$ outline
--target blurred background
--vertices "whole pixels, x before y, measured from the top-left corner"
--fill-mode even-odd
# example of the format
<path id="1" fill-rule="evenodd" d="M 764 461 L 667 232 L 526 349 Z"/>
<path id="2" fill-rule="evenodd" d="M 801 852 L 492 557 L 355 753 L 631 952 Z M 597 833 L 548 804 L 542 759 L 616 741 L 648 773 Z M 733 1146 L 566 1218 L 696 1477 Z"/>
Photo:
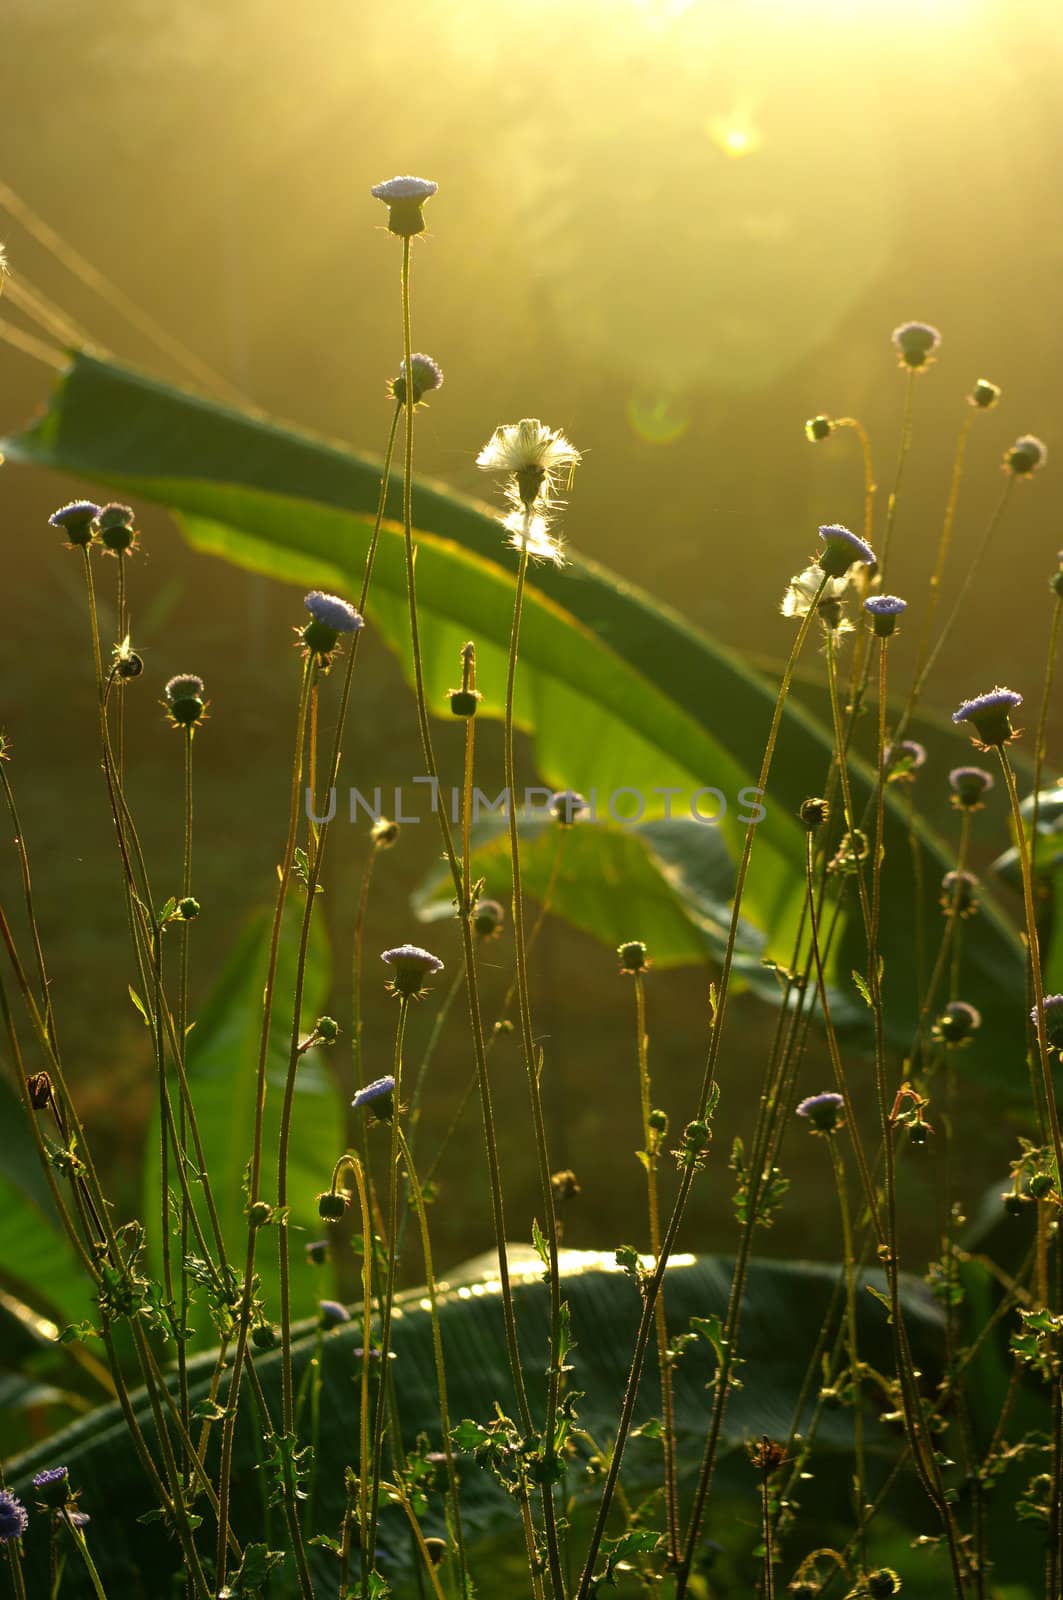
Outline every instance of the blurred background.
<path id="1" fill-rule="evenodd" d="M 7 0 L 0 73 L 7 128 L 0 178 L 0 232 L 12 269 L 2 315 L 0 431 L 11 433 L 45 404 L 63 347 L 82 342 L 156 374 L 371 452 L 382 452 L 389 413 L 384 390 L 400 359 L 397 247 L 369 185 L 395 173 L 418 172 L 440 183 L 415 255 L 414 344 L 441 361 L 447 381 L 417 427 L 418 470 L 480 494 L 474 455 L 498 423 L 539 415 L 586 452 L 564 524 L 570 542 L 760 662 L 775 663 L 791 641 L 777 603 L 825 520 L 861 526 L 861 465 L 852 433 L 808 444 L 804 419 L 819 412 L 861 417 L 873 440 L 880 518 L 897 455 L 904 384 L 888 336 L 905 319 L 932 321 L 944 334 L 938 362 L 916 381 L 914 440 L 899 504 L 892 585 L 902 594 L 926 584 L 941 523 L 956 439 L 976 377 L 1002 385 L 1002 404 L 974 421 L 947 588 L 953 594 L 999 493 L 1001 452 L 1027 430 L 1048 441 L 1048 470 L 1018 488 L 974 598 L 930 690 L 938 710 L 1000 681 L 1037 696 L 1050 614 L 1046 583 L 1063 540 L 1053 450 L 1062 433 L 1060 159 L 1063 10 L 1039 0 L 541 0 L 534 6 L 507 0 L 312 0 L 298 9 L 265 0 L 108 0 Z M 146 1034 L 128 999 L 124 917 L 98 765 L 80 566 L 45 520 L 54 507 L 95 487 L 8 465 L 0 471 L 5 549 L 0 694 L 54 977 L 88 1124 L 130 1195 L 153 1088 Z M 189 553 L 167 517 L 146 507 L 130 602 L 147 674 L 129 695 L 131 791 L 158 882 L 179 870 L 181 745 L 157 706 L 163 682 L 179 669 L 206 677 L 213 718 L 196 742 L 199 794 L 195 983 L 205 993 L 249 914 L 268 899 L 283 832 L 301 594 Z M 604 1247 L 642 1238 L 633 1001 L 610 952 L 551 922 L 535 956 L 535 1001 L 544 1037 L 555 1165 L 574 1167 L 584 1187 L 565 1224 L 572 1245 Z M 374 968 L 377 950 L 413 938 L 457 956 L 453 930 L 418 930 L 407 897 L 436 858 L 435 836 L 412 828 L 377 868 L 368 931 L 367 1068 L 386 1071 L 393 1019 Z M 368 635 L 347 774 L 364 789 L 401 783 L 420 768 L 412 706 L 394 663 Z M 691 969 L 654 977 L 649 1008 L 656 1097 L 681 1122 L 702 1073 L 708 974 Z M 439 1258 L 444 1266 L 488 1246 L 490 1226 L 473 1108 L 440 1167 Z M 750 1122 L 774 1017 L 743 996 L 725 1053 L 719 1152 Z M 833 1202 L 823 1153 L 795 1140 L 785 1165 L 807 1179 L 775 1230 L 774 1251 L 832 1254 Z M 366 848 L 365 831 L 338 828 L 327 907 L 336 963 L 332 1012 L 350 1027 L 350 933 Z M 515 1233 L 527 1231 L 535 1194 L 519 1053 L 507 1044 L 495 1056 Z M 457 1006 L 425 1099 L 425 1150 L 435 1148 L 469 1072 L 469 1055 Z M 963 1111 L 977 1127 L 967 1201 L 1004 1170 L 1014 1131 L 971 1090 Z M 687 1244 L 730 1250 L 730 1178 L 721 1159 L 700 1189 Z M 933 1246 L 932 1173 L 907 1175 L 921 1218 L 915 1244 Z M 1006 846 L 1000 794 L 976 830 L 982 860 Z M 508 980 L 509 938 L 486 955 L 495 1001 Z M 825 1086 L 827 1067 L 814 1043 L 805 1092 Z M 15 898 L 15 863 L 3 854 L 0 892 Z M 1048 740 L 1051 779 L 1063 729 L 1054 710 Z"/>

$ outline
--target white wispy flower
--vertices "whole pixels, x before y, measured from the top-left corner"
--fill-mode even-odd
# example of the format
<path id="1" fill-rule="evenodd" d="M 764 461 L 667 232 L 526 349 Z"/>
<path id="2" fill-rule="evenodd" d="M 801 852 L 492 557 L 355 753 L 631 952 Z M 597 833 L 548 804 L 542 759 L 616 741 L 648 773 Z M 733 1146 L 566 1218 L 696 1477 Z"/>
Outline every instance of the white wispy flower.
<path id="1" fill-rule="evenodd" d="M 783 616 L 789 618 L 802 618 L 807 615 L 818 595 L 821 602 L 828 600 L 840 600 L 848 588 L 850 580 L 847 574 L 840 577 L 829 578 L 820 592 L 824 577 L 823 569 L 818 565 L 812 565 L 790 579 L 780 607 Z M 839 631 L 851 631 L 850 623 Z"/>
<path id="2" fill-rule="evenodd" d="M 548 520 L 544 514 L 520 508 L 512 511 L 503 520 L 503 525 L 509 534 L 509 544 L 520 552 L 526 549 L 530 558 L 548 561 L 559 567 L 565 564 L 561 538 L 551 533 Z"/>
<path id="3" fill-rule="evenodd" d="M 562 485 L 566 491 L 570 488 L 574 471 L 581 458 L 579 452 L 560 430 L 552 430 L 537 419 L 524 419 L 517 424 L 499 426 L 479 454 L 476 463 L 483 470 L 498 473 L 511 480 L 506 487 L 507 494 L 516 504 L 530 507 L 555 503 L 556 490 Z"/>

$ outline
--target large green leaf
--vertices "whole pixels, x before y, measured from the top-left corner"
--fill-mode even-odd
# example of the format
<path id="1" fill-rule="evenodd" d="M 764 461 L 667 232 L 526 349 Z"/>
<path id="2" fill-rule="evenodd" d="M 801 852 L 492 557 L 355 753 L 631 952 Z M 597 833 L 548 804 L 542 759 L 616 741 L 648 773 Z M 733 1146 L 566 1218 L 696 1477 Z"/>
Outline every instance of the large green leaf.
<path id="1" fill-rule="evenodd" d="M 210 1180 L 229 1257 L 238 1267 L 243 1261 L 247 1238 L 246 1169 L 252 1148 L 258 1058 L 271 917 L 264 912 L 250 921 L 189 1035 L 188 1074 Z M 315 1196 L 329 1184 L 333 1164 L 344 1144 L 343 1108 L 337 1088 L 318 1050 L 302 1055 L 296 1080 L 289 1167 L 290 1238 L 292 1251 L 301 1254 L 303 1237 L 321 1232 Z M 303 899 L 294 891 L 282 929 L 267 1069 L 267 1091 L 263 1135 L 263 1197 L 276 1201 L 276 1167 L 281 1105 L 287 1070 L 298 935 Z M 321 915 L 314 920 L 306 967 L 303 1016 L 307 1032 L 321 1010 L 329 987 L 329 958 Z M 267 1230 L 261 1237 L 256 1263 L 267 1305 L 276 1313 L 279 1271 L 276 1259 L 276 1230 Z M 156 1115 L 147 1147 L 143 1187 L 145 1215 L 154 1219 L 160 1192 L 158 1120 Z M 308 1315 L 315 1299 L 306 1274 L 293 1273 L 293 1314 Z M 202 1307 L 194 1320 L 198 1346 L 215 1342 L 208 1315 Z M 152 1268 L 159 1269 L 158 1227 L 150 1228 Z M 210 1240 L 206 1206 L 198 1207 Z"/>
<path id="2" fill-rule="evenodd" d="M 734 854 L 740 790 L 755 781 L 775 693 L 773 686 L 674 614 L 594 564 L 575 557 L 563 571 L 536 569 L 530 586 L 521 642 L 517 719 L 532 732 L 537 770 L 549 785 L 608 794 L 626 786 L 646 797 L 648 815 L 664 813 L 660 789 L 679 788 L 683 805 L 703 785 L 722 790 L 729 803 L 719 831 Z M 60 383 L 47 413 L 24 434 L 3 444 L 9 458 L 73 472 L 171 507 L 195 547 L 285 580 L 354 588 L 361 574 L 380 468 L 371 460 L 189 396 L 110 364 L 80 354 Z M 427 688 L 433 703 L 442 707 L 462 641 L 476 638 L 485 714 L 499 714 L 512 599 L 512 558 L 488 509 L 422 481 L 413 492 Z M 743 911 L 765 937 L 767 955 L 786 963 L 801 886 L 803 840 L 793 816 L 804 797 L 823 788 L 831 743 L 829 732 L 795 702 L 784 717 Z M 921 891 L 912 886 L 906 807 L 889 795 L 880 941 L 891 998 L 889 1020 L 898 1041 L 909 1036 L 917 1005 L 911 921 L 917 913 L 938 924 L 937 886 L 953 852 L 917 824 L 928 865 Z M 964 942 L 984 1027 L 969 1065 L 1010 1084 L 1022 1043 L 1022 955 L 1010 926 L 990 900 Z M 369 617 L 409 669 L 402 543 L 393 519 L 384 528 Z M 837 973 L 867 965 L 854 918 L 838 948 Z M 868 767 L 854 761 L 854 793 L 861 809 L 871 792 Z M 386 508 L 394 520 L 400 502 L 395 481 Z"/>
<path id="3" fill-rule="evenodd" d="M 813 1348 L 825 1317 L 839 1315 L 836 1268 L 762 1260 L 749 1273 L 742 1343 L 742 1384 L 728 1403 L 715 1495 L 742 1512 L 732 1519 L 714 1517 L 710 1532 L 745 1570 L 745 1593 L 757 1573 L 748 1556 L 756 1535 L 755 1484 L 743 1447 L 747 1439 L 788 1437 Z M 135 1520 L 152 1506 L 116 1408 L 107 1407 L 10 1465 L 8 1480 L 17 1493 L 44 1464 L 65 1461 L 92 1519 L 92 1548 L 109 1592 L 129 1600 L 166 1593 L 164 1575 L 180 1558 L 158 1528 Z M 600 1255 L 571 1253 L 563 1261 L 575 1346 L 570 1387 L 583 1395 L 576 1404 L 580 1425 L 602 1446 L 612 1437 L 641 1306 L 637 1288 Z M 496 1272 L 477 1262 L 451 1275 L 440 1305 L 451 1416 L 488 1422 L 496 1398 L 512 1408 Z M 329 1332 L 321 1341 L 323 1382 L 315 1522 L 320 1531 L 335 1533 L 343 1508 L 343 1467 L 356 1455 L 359 1323 Z M 424 1432 L 435 1449 L 440 1444 L 430 1321 L 421 1289 L 404 1296 L 394 1327 L 395 1381 L 406 1446 Z M 848 1504 L 845 1475 L 853 1435 L 848 1411 L 826 1411 L 817 1437 L 815 1479 L 802 1484 L 801 1503 L 813 1526 L 844 1540 Z M 725 1314 L 732 1263 L 718 1258 L 683 1258 L 669 1269 L 664 1285 L 670 1330 L 685 1331 L 690 1318 Z M 529 1251 L 514 1264 L 518 1316 L 532 1405 L 542 1409 L 550 1307 L 539 1260 Z M 712 1371 L 706 1345 L 683 1356 L 676 1373 L 677 1434 L 685 1484 L 697 1470 L 711 1397 L 705 1390 Z M 469 1458 L 461 1468 L 463 1521 L 474 1547 L 517 1530 L 517 1508 Z M 235 1519 L 243 1538 L 261 1537 L 259 1446 L 248 1403 L 238 1432 Z M 929 1387 L 940 1373 L 943 1355 L 941 1314 L 920 1284 L 907 1283 L 904 1295 L 914 1357 Z M 883 1371 L 891 1366 L 891 1339 L 882 1305 L 868 1293 L 859 1300 L 861 1358 Z M 648 1439 L 633 1439 L 625 1464 L 624 1483 L 632 1495 L 647 1493 L 660 1481 L 660 1449 Z M 386 1513 L 380 1543 L 397 1578 L 408 1572 L 408 1547 L 393 1513 Z M 898 1447 L 897 1437 L 869 1417 L 868 1442 L 872 1482 Z M 481 1596 L 500 1599 L 514 1590 L 498 1580 L 494 1554 L 474 1568 Z M 640 1425 L 659 1413 L 659 1390 L 652 1361 L 646 1371 L 636 1421 Z M 26 1542 L 30 1587 L 46 1556 L 46 1532 L 34 1526 Z M 318 1348 L 318 1335 L 303 1327 L 295 1347 L 296 1383 Z M 279 1384 L 278 1356 L 258 1360 L 264 1389 L 275 1403 Z M 317 1552 L 321 1594 L 335 1591 L 333 1559 Z M 202 1358 L 193 1368 L 196 1398 L 204 1392 L 211 1368 Z M 88 1593 L 73 1569 L 69 1579 L 71 1600 Z M 150 1438 L 151 1416 L 142 1397 L 135 1408 Z M 428 1531 L 440 1529 L 439 1498 L 428 1514 Z"/>

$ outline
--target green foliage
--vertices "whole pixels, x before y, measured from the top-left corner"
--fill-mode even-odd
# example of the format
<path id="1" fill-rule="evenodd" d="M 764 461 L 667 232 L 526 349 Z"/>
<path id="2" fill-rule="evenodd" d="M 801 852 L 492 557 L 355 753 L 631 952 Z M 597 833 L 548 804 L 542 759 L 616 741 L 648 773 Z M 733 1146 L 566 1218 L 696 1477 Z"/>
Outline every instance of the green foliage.
<path id="1" fill-rule="evenodd" d="M 761 1261 L 750 1268 L 744 1323 L 745 1385 L 734 1393 L 726 1414 L 719 1477 L 723 1495 L 749 1491 L 744 1440 L 785 1436 L 798 1406 L 809 1350 L 828 1314 L 837 1322 L 836 1272 L 820 1266 Z M 512 1405 L 499 1297 L 460 1294 L 470 1275 L 459 1267 L 439 1301 L 452 1414 L 454 1443 L 461 1452 L 462 1514 L 467 1536 L 476 1548 L 519 1533 L 519 1508 L 492 1475 L 510 1476 L 519 1432 L 491 1408 L 493 1398 Z M 11 1465 L 7 1482 L 21 1493 L 33 1472 L 62 1459 L 92 1518 L 93 1547 L 109 1592 L 125 1595 L 131 1562 L 164 1590 L 164 1577 L 180 1556 L 158 1523 L 138 1524 L 136 1515 L 151 1508 L 150 1495 L 112 1407 L 94 1414 Z M 606 1443 L 613 1434 L 641 1303 L 622 1273 L 602 1270 L 599 1256 L 589 1256 L 565 1274 L 564 1290 L 571 1309 L 570 1357 L 580 1390 L 578 1434 Z M 711 1400 L 704 1389 L 717 1367 L 713 1341 L 726 1309 L 732 1264 L 710 1257 L 666 1271 L 665 1290 L 670 1325 L 680 1330 L 696 1319 L 705 1335 L 674 1370 L 679 1458 L 688 1474 L 696 1470 Z M 330 1537 L 337 1531 L 346 1501 L 344 1469 L 356 1456 L 360 1327 L 356 1320 L 329 1333 L 321 1345 L 323 1387 L 316 1470 L 315 1531 Z M 420 1289 L 400 1297 L 393 1332 L 394 1368 L 405 1447 L 421 1453 L 421 1436 L 440 1448 L 430 1321 Z M 534 1250 L 513 1255 L 517 1312 L 533 1409 L 543 1405 L 550 1297 Z M 833 1412 L 821 1419 L 815 1455 L 817 1477 L 803 1486 L 802 1501 L 813 1524 L 834 1527 L 853 1434 L 849 1413 Z M 235 1485 L 237 1521 L 273 1546 L 284 1542 L 279 1511 L 272 1511 L 272 1533 L 260 1526 L 263 1513 L 259 1430 L 250 1406 L 242 1409 L 238 1428 Z M 942 1316 L 920 1284 L 908 1282 L 903 1295 L 916 1361 L 930 1385 L 942 1371 Z M 635 1439 L 625 1462 L 625 1482 L 631 1496 L 651 1492 L 659 1480 L 659 1447 L 647 1429 L 645 1445 Z M 385 1510 L 380 1541 L 394 1556 L 389 1578 L 408 1594 L 409 1550 L 398 1509 Z M 883 1320 L 872 1306 L 860 1312 L 861 1354 L 871 1365 L 888 1363 L 890 1347 Z M 655 1370 L 646 1369 L 637 1410 L 639 1425 L 660 1416 L 660 1391 Z M 297 1332 L 293 1362 L 296 1386 L 317 1348 L 317 1329 L 306 1323 Z M 871 1461 L 886 1464 L 899 1447 L 895 1436 L 869 1419 L 868 1445 Z M 569 1459 L 569 1484 L 581 1502 L 593 1490 L 582 1446 Z M 257 1362 L 264 1389 L 276 1415 L 281 1356 L 271 1353 Z M 26 1547 L 30 1578 L 46 1560 L 46 1533 L 32 1528 Z M 192 1365 L 194 1404 L 207 1394 L 212 1362 L 203 1356 Z M 425 1533 L 445 1533 L 441 1494 L 429 1492 Z M 744 1561 L 755 1531 L 738 1522 L 724 1536 Z M 316 1546 L 312 1557 L 322 1585 L 335 1582 L 334 1555 Z M 72 1600 L 88 1594 L 80 1574 L 70 1569 L 65 1594 Z M 269 1479 L 291 1445 L 281 1440 L 265 1458 Z M 150 1439 L 153 1426 L 147 1400 L 135 1399 L 136 1412 Z M 502 1595 L 481 1582 L 482 1595 Z"/>

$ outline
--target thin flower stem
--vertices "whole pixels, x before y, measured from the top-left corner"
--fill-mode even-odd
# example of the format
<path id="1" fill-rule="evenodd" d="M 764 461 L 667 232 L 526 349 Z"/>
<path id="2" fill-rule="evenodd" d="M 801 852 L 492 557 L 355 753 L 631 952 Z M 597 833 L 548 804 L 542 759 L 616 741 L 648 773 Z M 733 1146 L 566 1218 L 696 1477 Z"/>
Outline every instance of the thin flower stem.
<path id="1" fill-rule="evenodd" d="M 733 1368 L 733 1356 L 729 1347 L 720 1368 L 714 1395 L 714 1405 L 678 1570 L 675 1600 L 682 1600 L 686 1593 L 714 1468 Z M 756 822 L 748 824 L 736 878 L 731 917 L 717 995 L 715 1012 L 697 1110 L 698 1119 L 704 1118 L 715 1084 L 743 895 L 755 838 Z M 764 751 L 757 787 L 761 793 L 766 791 L 783 712 L 796 665 L 818 611 L 818 606 L 830 576 L 825 572 L 797 631 L 781 680 Z M 676 1208 L 685 1207 L 689 1185 L 681 1185 L 675 1204 Z"/>
<path id="2" fill-rule="evenodd" d="M 541 1090 L 542 1057 L 537 1057 L 533 1030 L 524 919 L 514 747 L 514 701 L 521 621 L 529 555 L 526 541 L 519 556 L 506 684 L 504 723 L 504 778 L 508 799 L 507 808 L 512 877 L 512 912 L 520 1030 L 528 1084 L 547 1248 L 550 1303 L 550 1353 L 543 1446 L 548 1479 L 552 1479 L 560 1388 L 562 1312 L 557 1224 Z M 565 1593 L 552 1494 L 546 1491 L 543 1496 L 548 1561 L 556 1600 L 562 1600 Z"/>
<path id="3" fill-rule="evenodd" d="M 329 823 L 311 823 L 305 900 L 297 949 L 292 1024 L 278 1139 L 277 1180 L 279 1218 L 277 1231 L 280 1290 L 282 1408 L 286 1434 L 294 1428 L 291 1374 L 291 1323 L 290 1264 L 287 1207 L 289 1149 L 297 1073 L 301 1057 L 300 1040 L 303 1001 L 309 945 L 318 887 L 323 869 Z M 326 793 L 330 793 L 336 785 L 362 630 L 357 630 L 350 640 L 327 775 Z M 367 552 L 358 609 L 364 618 L 378 546 L 399 414 L 397 407 L 390 428 L 375 519 Z M 311 686 L 308 767 L 308 799 L 316 796 L 318 674 L 315 669 Z M 315 803 L 313 816 L 321 814 Z"/>
<path id="4" fill-rule="evenodd" d="M 847 1343 L 854 1414 L 854 1512 L 856 1520 L 857 1543 L 862 1566 L 866 1566 L 866 1470 L 864 1440 L 864 1407 L 862 1373 L 859 1356 L 856 1294 L 855 1253 L 844 1163 L 837 1139 L 830 1133 L 827 1138 L 837 1191 L 842 1234 L 846 1300 Z"/>
<path id="5" fill-rule="evenodd" d="M 263 1016 L 256 1073 L 256 1109 L 248 1188 L 250 1206 L 260 1198 L 263 1134 L 267 1081 L 266 1074 L 283 915 L 292 875 L 302 792 L 303 756 L 311 681 L 316 669 L 309 655 L 304 666 L 297 713 L 287 837 L 279 874 L 279 881 L 272 922 L 263 1001 Z M 227 1568 L 228 1515 L 233 1452 L 241 1379 L 250 1328 L 254 1290 L 254 1267 L 258 1228 L 249 1227 L 237 1335 L 222 1433 L 218 1483 L 219 1502 L 217 1564 L 218 1587 L 223 1587 Z"/>
<path id="6" fill-rule="evenodd" d="M 868 544 L 872 544 L 873 518 L 873 502 L 877 487 L 874 477 L 870 439 L 867 430 L 858 419 L 851 417 L 837 418 L 833 426 L 848 428 L 855 432 L 860 443 L 862 455 L 864 480 L 864 515 L 863 538 Z"/>
<path id="7" fill-rule="evenodd" d="M 8 1540 L 6 1547 L 6 1551 L 13 1589 L 16 1600 L 27 1600 L 27 1595 L 22 1568 L 21 1540 Z"/>
<path id="8" fill-rule="evenodd" d="M 1061 624 L 1063 617 L 1063 597 L 1056 596 L 1052 616 L 1047 653 L 1045 673 L 1035 741 L 1034 758 L 1033 805 L 1030 836 L 1033 843 L 1035 867 L 1041 790 L 1046 749 L 1046 733 L 1057 659 Z"/>
<path id="9" fill-rule="evenodd" d="M 633 973 L 635 987 L 637 1048 L 643 1139 L 643 1156 L 646 1173 L 648 1217 L 651 1254 L 656 1262 L 661 1246 L 657 1162 L 659 1137 L 651 1124 L 652 1099 L 649 1067 L 644 978 L 641 970 Z M 664 1488 L 670 1559 L 679 1557 L 680 1535 L 676 1472 L 676 1441 L 672 1364 L 669 1350 L 664 1289 L 657 1297 L 655 1312 L 659 1371 L 662 1401 Z"/>
<path id="10" fill-rule="evenodd" d="M 962 1600 L 964 1592 L 963 1570 L 955 1521 L 945 1497 L 932 1440 L 928 1436 L 912 1360 L 901 1299 L 896 1197 L 896 1154 L 886 1069 L 881 970 L 877 945 L 877 927 L 871 906 L 878 892 L 873 879 L 881 872 L 881 835 L 883 814 L 885 726 L 885 640 L 880 656 L 878 760 L 875 795 L 876 845 L 872 860 L 872 892 L 869 898 L 859 858 L 856 863 L 857 884 L 868 949 L 867 981 L 873 1020 L 875 1077 L 882 1154 L 885 1225 L 885 1248 L 880 1247 L 889 1290 L 891 1327 L 906 1424 L 913 1446 L 913 1459 L 924 1488 L 940 1519 L 947 1539 L 956 1595 Z M 854 830 L 854 813 L 837 688 L 833 642 L 828 635 L 827 666 L 836 747 L 841 754 L 838 768 L 847 827 Z"/>
<path id="11" fill-rule="evenodd" d="M 375 1412 L 371 1456 L 371 1497 L 367 1551 L 368 1569 L 363 1575 L 363 1584 L 367 1581 L 375 1562 L 381 1466 L 385 1426 L 387 1387 L 386 1379 L 390 1348 L 393 1306 L 396 1282 L 399 1188 L 400 1117 L 404 1039 L 410 1002 L 409 995 L 401 994 L 392 1070 L 394 1078 L 393 1105 L 390 1119 L 391 1131 L 388 1165 L 388 1203 L 387 1220 L 388 1262 L 381 1308 L 381 1323 L 379 1341 L 380 1381 Z M 371 1241 L 366 1240 L 366 1247 L 371 1250 Z"/>
<path id="12" fill-rule="evenodd" d="M 492 1213 L 509 1366 L 521 1425 L 526 1434 L 532 1433 L 532 1421 L 521 1361 L 506 1246 L 506 1234 L 502 1180 L 484 1040 L 471 920 L 471 907 L 465 903 L 461 864 L 457 860 L 445 804 L 436 804 L 442 840 L 458 903 L 471 1027 L 491 1191 Z M 438 794 L 438 774 L 427 707 L 416 599 L 415 560 L 412 527 L 413 384 L 406 385 L 403 493 L 403 518 L 411 647 L 417 715 L 426 775 L 433 780 Z M 405 372 L 412 372 L 412 345 L 410 303 L 410 238 L 403 239 L 401 281 Z M 528 1547 L 529 1559 L 534 1567 L 534 1540 Z"/>
<path id="13" fill-rule="evenodd" d="M 97 1600 L 107 1600 L 106 1592 L 90 1552 L 83 1530 L 74 1523 L 68 1509 L 64 1506 L 61 1510 L 61 1515 L 77 1548 L 88 1573 Z"/>
<path id="14" fill-rule="evenodd" d="M 181 921 L 179 958 L 180 962 L 176 1028 L 180 1077 L 184 1079 L 187 1074 L 187 1043 L 190 1008 L 190 944 L 191 922 L 185 918 Z M 193 830 L 193 775 L 192 752 L 194 729 L 190 724 L 184 728 L 184 802 L 183 813 L 182 898 L 191 897 Z M 186 1190 L 182 1188 L 180 1208 L 180 1291 L 179 1326 L 183 1331 L 187 1326 L 189 1307 L 189 1278 L 187 1266 L 190 1209 Z M 184 1170 L 188 1168 L 188 1116 L 185 1095 L 179 1095 L 178 1160 Z M 187 1411 L 188 1389 L 186 1344 L 182 1337 L 178 1349 L 179 1375 L 185 1421 L 189 1422 Z"/>
<path id="15" fill-rule="evenodd" d="M 400 1128 L 398 1132 L 399 1147 L 406 1171 L 419 1230 L 429 1306 L 443 1448 L 445 1457 L 451 1509 L 452 1531 L 458 1557 L 459 1593 L 463 1596 L 469 1592 L 469 1574 L 461 1514 L 458 1479 L 451 1437 L 451 1425 L 446 1378 L 446 1371 L 438 1307 L 438 1290 L 434 1272 L 428 1219 L 422 1187 L 417 1175 L 409 1145 Z"/>
<path id="16" fill-rule="evenodd" d="M 914 677 L 918 679 L 929 652 L 933 625 L 940 597 L 940 589 L 949 550 L 969 434 L 975 411 L 969 407 L 958 435 L 949 490 L 933 573 L 929 581 L 929 601 L 923 622 L 916 654 Z"/>
<path id="17" fill-rule="evenodd" d="M 900 443 L 893 482 L 888 499 L 882 542 L 877 562 L 878 572 L 883 588 L 885 588 L 887 560 L 892 537 L 903 473 L 911 446 L 914 387 L 917 369 L 909 368 L 907 373 Z"/>
<path id="18" fill-rule="evenodd" d="M 91 563 L 90 546 L 85 544 L 82 548 L 83 554 L 91 632 L 98 699 L 102 704 L 104 679 L 98 616 L 94 581 Z"/>
<path id="19" fill-rule="evenodd" d="M 1057 1194 L 1063 1181 L 1063 1141 L 1048 1051 L 1047 1026 L 1032 873 L 1028 843 L 1013 769 L 1003 744 L 996 747 L 1010 802 L 1014 829 L 1020 854 L 1026 922 L 1027 954 L 1033 983 L 1037 1021 L 1036 1035 L 1042 1087 L 1056 1166 Z"/>

